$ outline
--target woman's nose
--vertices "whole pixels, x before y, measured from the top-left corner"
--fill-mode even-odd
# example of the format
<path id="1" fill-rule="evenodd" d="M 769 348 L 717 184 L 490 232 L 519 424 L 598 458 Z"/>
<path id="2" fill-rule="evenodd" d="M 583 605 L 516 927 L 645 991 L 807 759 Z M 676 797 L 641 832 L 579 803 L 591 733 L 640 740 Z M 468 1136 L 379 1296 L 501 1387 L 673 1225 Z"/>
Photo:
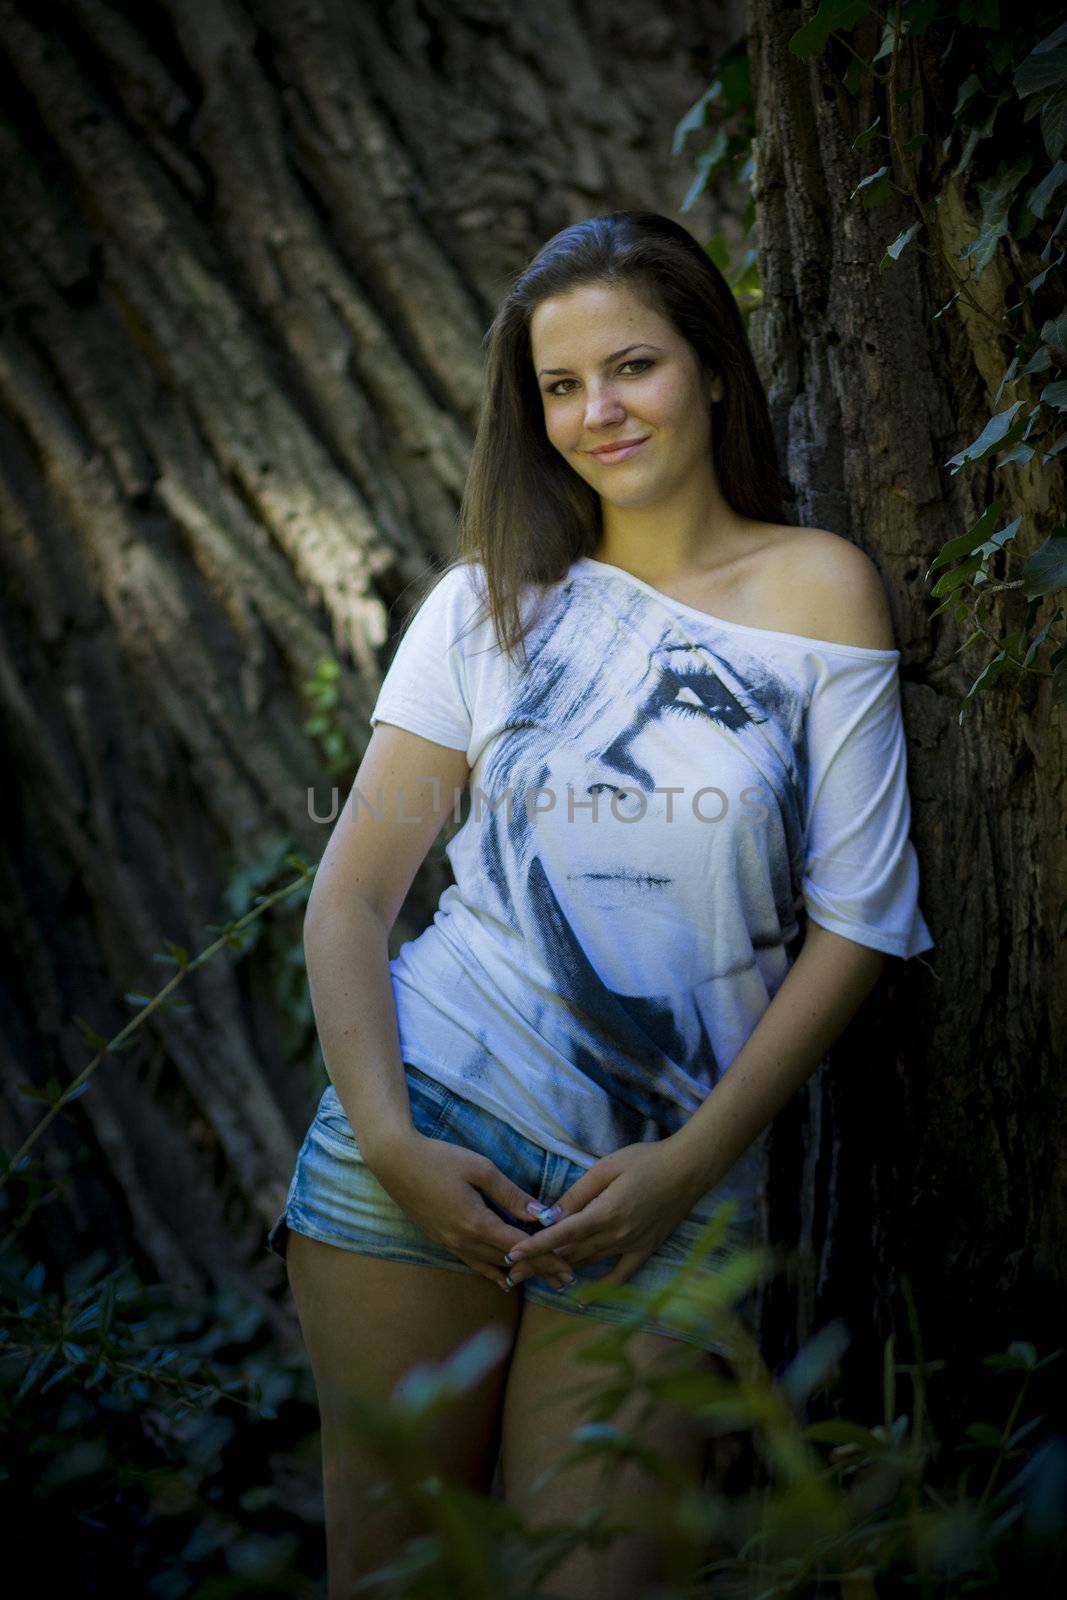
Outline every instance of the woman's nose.
<path id="1" fill-rule="evenodd" d="M 587 426 L 605 425 L 620 421 L 625 414 L 625 410 L 615 390 L 608 385 L 600 386 L 593 385 L 588 389 L 585 419 Z"/>

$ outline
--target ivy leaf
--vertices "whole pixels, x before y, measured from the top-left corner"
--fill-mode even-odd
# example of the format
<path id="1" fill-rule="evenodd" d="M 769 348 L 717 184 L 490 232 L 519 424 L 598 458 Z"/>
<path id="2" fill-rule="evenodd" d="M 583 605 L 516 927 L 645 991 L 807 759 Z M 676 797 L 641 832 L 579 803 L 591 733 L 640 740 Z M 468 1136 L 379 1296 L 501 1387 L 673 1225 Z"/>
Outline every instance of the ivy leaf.
<path id="1" fill-rule="evenodd" d="M 1054 88 L 1067 80 L 1067 48 L 1044 49 L 1039 44 L 1020 64 L 1013 77 L 1013 84 L 1019 97 L 1023 97 L 1042 89 Z"/>
<path id="2" fill-rule="evenodd" d="M 948 459 L 945 465 L 958 468 L 972 461 L 980 460 L 1007 441 L 1015 417 L 1023 402 L 1018 400 L 1009 407 L 991 417 L 979 437 L 964 449 Z"/>
<path id="3" fill-rule="evenodd" d="M 724 128 L 720 127 L 717 131 L 711 145 L 696 158 L 696 175 L 688 190 L 680 209 L 684 212 L 692 206 L 703 190 L 716 167 L 726 158 L 728 144 L 728 136 Z"/>
<path id="4" fill-rule="evenodd" d="M 999 240 L 1009 232 L 1008 213 L 1022 179 L 1033 165 L 1033 156 L 1028 153 L 1010 166 L 1002 162 L 990 178 L 975 185 L 981 208 L 980 230 L 978 236 L 966 244 L 960 251 L 961 259 L 974 258 L 974 274 L 977 282 L 995 254 Z"/>
<path id="5" fill-rule="evenodd" d="M 1039 397 L 1042 402 L 1053 406 L 1058 410 L 1067 410 L 1067 380 L 1061 380 L 1045 386 Z"/>
<path id="6" fill-rule="evenodd" d="M 896 261 L 922 224 L 917 220 L 899 234 L 894 241 L 886 247 L 886 252 L 879 264 L 880 271 L 886 268 L 891 260 Z"/>
<path id="7" fill-rule="evenodd" d="M 969 555 L 986 539 L 988 530 L 999 516 L 1005 504 L 1002 500 L 996 498 L 967 532 L 946 543 L 930 565 L 927 575 L 938 568 L 945 565 L 961 556 Z"/>
<path id="8" fill-rule="evenodd" d="M 1067 162 L 1058 158 L 1043 179 L 1036 185 L 1027 198 L 1026 204 L 1036 218 L 1043 220 L 1048 202 L 1067 177 Z"/>
<path id="9" fill-rule="evenodd" d="M 964 719 L 964 709 L 969 701 L 978 693 L 991 691 L 995 685 L 995 680 L 1013 665 L 1008 658 L 1006 651 L 1001 650 L 986 666 L 967 692 L 961 705 L 958 722 L 961 727 Z"/>
<path id="10" fill-rule="evenodd" d="M 1023 583 L 1023 593 L 1028 600 L 1052 593 L 1067 586 L 1067 523 L 1061 523 L 1029 557 L 1023 567 L 1020 575 Z"/>
<path id="11" fill-rule="evenodd" d="M 889 180 L 884 177 L 889 171 L 889 167 L 886 163 L 866 176 L 860 181 L 849 195 L 850 200 L 863 189 L 871 188 L 871 194 L 865 197 L 866 203 L 873 205 L 882 197 L 884 192 L 889 186 Z"/>
<path id="12" fill-rule="evenodd" d="M 706 91 L 682 117 L 675 127 L 672 142 L 672 155 L 681 155 L 687 134 L 705 126 L 705 115 L 707 106 L 720 95 L 722 86 L 717 78 Z"/>
<path id="13" fill-rule="evenodd" d="M 818 11 L 814 17 L 795 32 L 788 41 L 790 51 L 801 59 L 806 59 L 824 48 L 830 35 L 836 30 L 849 30 L 869 14 L 870 6 L 867 0 L 821 0 Z"/>
<path id="14" fill-rule="evenodd" d="M 1063 359 L 1067 361 L 1067 310 L 1063 310 L 1056 319 L 1050 319 L 1043 324 L 1040 330 L 1040 336 L 1046 346 L 1052 347 Z M 1060 163 L 1064 171 L 1067 176 L 1067 163 Z"/>

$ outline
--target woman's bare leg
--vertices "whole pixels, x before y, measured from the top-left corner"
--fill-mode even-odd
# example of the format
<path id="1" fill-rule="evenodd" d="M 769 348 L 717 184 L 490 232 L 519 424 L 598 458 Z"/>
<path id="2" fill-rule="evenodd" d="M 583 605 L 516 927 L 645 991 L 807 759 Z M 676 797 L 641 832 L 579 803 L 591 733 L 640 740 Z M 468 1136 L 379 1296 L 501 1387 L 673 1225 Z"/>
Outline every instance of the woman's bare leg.
<path id="1" fill-rule="evenodd" d="M 351 1397 L 386 1399 L 399 1377 L 416 1363 L 442 1361 L 479 1329 L 492 1322 L 503 1329 L 512 1345 L 521 1311 L 521 1294 L 506 1295 L 480 1275 L 362 1255 L 290 1231 L 287 1237 L 288 1274 L 316 1384 L 321 1420 L 329 1600 L 347 1600 L 352 1584 L 396 1554 L 409 1536 L 425 1528 L 400 1514 L 367 1508 L 366 1491 L 385 1477 L 381 1462 L 358 1443 L 352 1427 Z M 435 1433 L 435 1453 L 443 1473 L 487 1493 L 491 1486 L 508 1364 L 508 1355 Z"/>
<path id="2" fill-rule="evenodd" d="M 504 1498 L 532 1527 L 573 1521 L 578 1510 L 618 1500 L 620 1514 L 626 1503 L 639 1497 L 647 1504 L 671 1495 L 671 1489 L 632 1461 L 609 1468 L 608 1486 L 601 1482 L 603 1455 L 564 1471 L 537 1493 L 531 1488 L 537 1475 L 567 1452 L 570 1432 L 589 1418 L 586 1400 L 566 1397 L 569 1390 L 598 1381 L 619 1369 L 575 1361 L 574 1352 L 582 1343 L 601 1338 L 607 1329 L 590 1317 L 569 1337 L 536 1351 L 534 1339 L 549 1328 L 575 1324 L 575 1315 L 528 1301 L 524 1304 L 508 1377 L 502 1422 L 501 1458 Z M 546 1579 L 546 1591 L 563 1600 L 632 1600 L 656 1582 L 666 1582 L 669 1575 L 659 1539 L 640 1532 L 620 1535 L 604 1550 L 578 1548 Z M 691 1416 L 681 1408 L 662 1402 L 641 1432 L 641 1443 L 687 1470 L 694 1485 L 702 1483 L 709 1442 Z M 651 1332 L 638 1332 L 627 1343 L 632 1358 L 644 1368 L 678 1361 L 678 1342 Z M 623 1429 L 630 1427 L 646 1403 L 644 1395 L 627 1399 L 612 1420 Z M 709 1352 L 699 1358 L 704 1367 L 714 1371 L 720 1358 Z"/>

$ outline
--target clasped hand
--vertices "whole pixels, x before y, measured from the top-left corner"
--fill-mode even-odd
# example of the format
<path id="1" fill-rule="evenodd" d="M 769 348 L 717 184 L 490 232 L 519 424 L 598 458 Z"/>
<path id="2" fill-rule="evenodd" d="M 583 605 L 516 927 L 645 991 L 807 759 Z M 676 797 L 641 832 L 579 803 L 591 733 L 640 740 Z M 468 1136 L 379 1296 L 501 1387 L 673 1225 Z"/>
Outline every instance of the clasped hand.
<path id="1" fill-rule="evenodd" d="M 699 1185 L 692 1171 L 679 1160 L 678 1150 L 669 1137 L 660 1141 L 627 1145 L 601 1158 L 554 1203 L 563 1211 L 560 1220 L 513 1247 L 505 1258 L 513 1285 L 532 1274 L 525 1260 L 551 1250 L 572 1266 L 619 1255 L 615 1268 L 598 1282 L 624 1283 L 690 1212 L 708 1185 Z"/>

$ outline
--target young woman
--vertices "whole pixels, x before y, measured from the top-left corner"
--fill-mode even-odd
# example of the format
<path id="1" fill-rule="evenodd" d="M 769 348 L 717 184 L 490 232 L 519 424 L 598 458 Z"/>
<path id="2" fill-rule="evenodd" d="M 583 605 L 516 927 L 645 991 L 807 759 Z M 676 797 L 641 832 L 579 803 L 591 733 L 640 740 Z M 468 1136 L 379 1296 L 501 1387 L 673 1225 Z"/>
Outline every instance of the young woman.
<path id="1" fill-rule="evenodd" d="M 598 1490 L 597 1463 L 535 1486 L 585 1413 L 568 1391 L 590 1374 L 573 1341 L 537 1337 L 581 1318 L 583 1339 L 626 1314 L 620 1301 L 575 1298 L 583 1282 L 660 1286 L 721 1203 L 733 1201 L 736 1238 L 752 1223 L 764 1132 L 864 1002 L 890 956 L 908 959 L 934 944 L 919 909 L 894 635 L 878 569 L 847 537 L 786 525 L 767 406 L 730 287 L 686 230 L 654 213 L 620 212 L 578 223 L 552 238 L 510 287 L 487 336 L 486 393 L 461 514 L 460 550 L 405 629 L 371 716 L 374 732 L 317 874 L 304 929 L 310 988 L 329 1078 L 269 1245 L 285 1255 L 321 1405 L 330 1597 L 388 1558 L 415 1527 L 369 1509 L 366 1490 L 384 1474 L 350 1430 L 353 1396 L 384 1397 L 412 1364 L 442 1359 L 489 1321 L 505 1330 L 509 1355 L 434 1441 L 442 1468 L 487 1492 L 499 1456 L 503 1497 L 534 1523 L 570 1520 Z M 577 1550 L 551 1578 L 553 1594 L 627 1597 L 661 1574 L 652 1540 L 637 1532 L 601 1551 Z M 387 937 L 426 852 L 468 784 L 471 808 L 446 848 L 454 875 L 428 928 L 389 959 Z M 728 1350 L 709 1328 L 647 1321 L 629 1347 L 644 1370 L 663 1364 L 686 1338 L 712 1368 Z M 644 1439 L 701 1480 L 705 1443 L 681 1411 L 661 1405 Z M 657 1493 L 629 1464 L 612 1476 L 619 1494 Z"/>

